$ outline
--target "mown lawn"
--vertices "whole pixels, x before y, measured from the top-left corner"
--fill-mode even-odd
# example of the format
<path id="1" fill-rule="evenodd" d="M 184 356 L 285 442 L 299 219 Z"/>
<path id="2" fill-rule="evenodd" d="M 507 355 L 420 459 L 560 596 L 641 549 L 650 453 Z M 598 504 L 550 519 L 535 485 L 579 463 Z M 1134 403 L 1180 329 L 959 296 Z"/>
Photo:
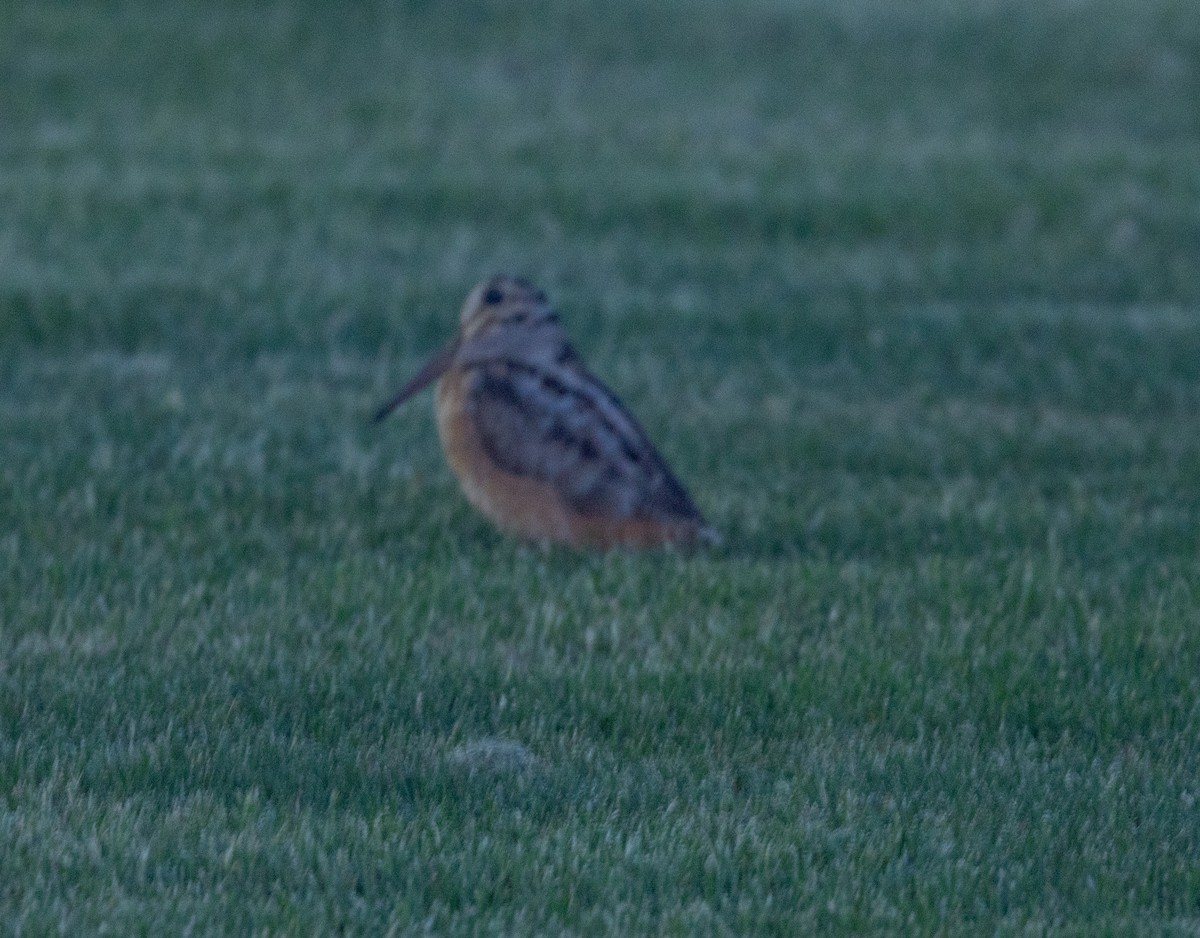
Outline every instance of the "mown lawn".
<path id="1" fill-rule="evenodd" d="M 6 934 L 1194 934 L 1200 926 L 1200 9 L 1192 0 L 835 0 L 308 3 L 31 1 L 0 11 L 0 931 Z M 496 532 L 468 508 L 441 459 L 427 395 L 378 428 L 369 413 L 449 332 L 466 289 L 493 270 L 521 271 L 546 287 L 589 361 L 637 412 L 726 541 L 711 552 L 590 555 L 524 546 Z"/>

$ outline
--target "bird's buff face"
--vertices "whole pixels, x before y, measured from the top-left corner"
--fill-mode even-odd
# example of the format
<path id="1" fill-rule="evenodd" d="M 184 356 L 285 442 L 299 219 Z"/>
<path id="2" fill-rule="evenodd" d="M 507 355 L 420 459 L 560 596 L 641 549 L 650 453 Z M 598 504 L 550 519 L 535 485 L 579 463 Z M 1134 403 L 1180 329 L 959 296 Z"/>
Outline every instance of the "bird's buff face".
<path id="1" fill-rule="evenodd" d="M 455 336 L 428 360 L 424 366 L 375 414 L 375 421 L 382 420 L 403 403 L 440 377 L 460 360 L 476 360 L 509 354 L 520 349 L 531 351 L 540 346 L 558 348 L 565 340 L 558 324 L 558 318 L 543 292 L 524 280 L 506 275 L 497 275 L 479 284 L 470 292 L 461 310 L 459 328 Z"/>
<path id="2" fill-rule="evenodd" d="M 504 275 L 497 275 L 477 285 L 470 293 L 464 303 L 460 316 L 460 335 L 464 342 L 496 331 L 533 332 L 538 326 L 557 323 L 557 318 L 544 293 L 523 279 Z"/>

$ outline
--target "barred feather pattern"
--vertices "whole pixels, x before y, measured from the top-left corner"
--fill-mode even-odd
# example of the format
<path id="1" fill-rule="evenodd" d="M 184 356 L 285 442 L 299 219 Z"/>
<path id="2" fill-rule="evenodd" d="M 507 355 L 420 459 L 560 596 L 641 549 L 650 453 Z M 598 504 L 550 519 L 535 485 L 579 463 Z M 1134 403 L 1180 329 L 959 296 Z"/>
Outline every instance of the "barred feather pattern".
<path id="1" fill-rule="evenodd" d="M 579 366 L 562 365 L 551 371 L 510 360 L 501 360 L 474 368 L 468 377 L 467 410 L 487 452 L 505 472 L 537 479 L 553 486 L 570 505 L 583 514 L 622 518 L 705 523 L 687 492 L 636 421 L 615 395 Z"/>

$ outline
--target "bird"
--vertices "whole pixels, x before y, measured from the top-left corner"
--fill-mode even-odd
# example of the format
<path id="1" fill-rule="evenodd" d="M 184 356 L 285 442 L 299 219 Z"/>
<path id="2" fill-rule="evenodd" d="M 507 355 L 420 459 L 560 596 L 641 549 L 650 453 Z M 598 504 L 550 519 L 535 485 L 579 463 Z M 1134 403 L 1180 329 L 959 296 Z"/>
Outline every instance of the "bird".
<path id="1" fill-rule="evenodd" d="M 377 423 L 436 379 L 435 412 L 440 441 L 450 467 L 470 503 L 499 527 L 526 540 L 589 549 L 716 546 L 721 540 L 630 411 L 588 368 L 567 337 L 556 310 L 543 291 L 524 278 L 499 273 L 477 284 L 465 298 L 455 335 L 374 414 Z"/>

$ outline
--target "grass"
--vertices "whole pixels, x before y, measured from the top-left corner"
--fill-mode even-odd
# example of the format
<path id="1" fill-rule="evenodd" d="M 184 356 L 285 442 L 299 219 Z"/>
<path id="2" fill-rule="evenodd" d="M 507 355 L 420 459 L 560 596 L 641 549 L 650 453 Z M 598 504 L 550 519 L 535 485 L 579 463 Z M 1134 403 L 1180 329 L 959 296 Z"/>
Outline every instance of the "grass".
<path id="1" fill-rule="evenodd" d="M 0 930 L 12 934 L 771 934 L 1194 934 L 1200 923 L 1200 175 L 1200 9 L 1185 0 L 833 2 L 587 3 L 57 3 L 39 0 L 0 13 L 0 692 Z M 525 547 L 495 532 L 464 504 L 438 452 L 427 399 L 377 429 L 366 417 L 447 333 L 468 286 L 498 268 L 525 272 L 548 288 L 584 353 L 641 417 L 727 541 L 719 552 L 587 555 Z"/>

